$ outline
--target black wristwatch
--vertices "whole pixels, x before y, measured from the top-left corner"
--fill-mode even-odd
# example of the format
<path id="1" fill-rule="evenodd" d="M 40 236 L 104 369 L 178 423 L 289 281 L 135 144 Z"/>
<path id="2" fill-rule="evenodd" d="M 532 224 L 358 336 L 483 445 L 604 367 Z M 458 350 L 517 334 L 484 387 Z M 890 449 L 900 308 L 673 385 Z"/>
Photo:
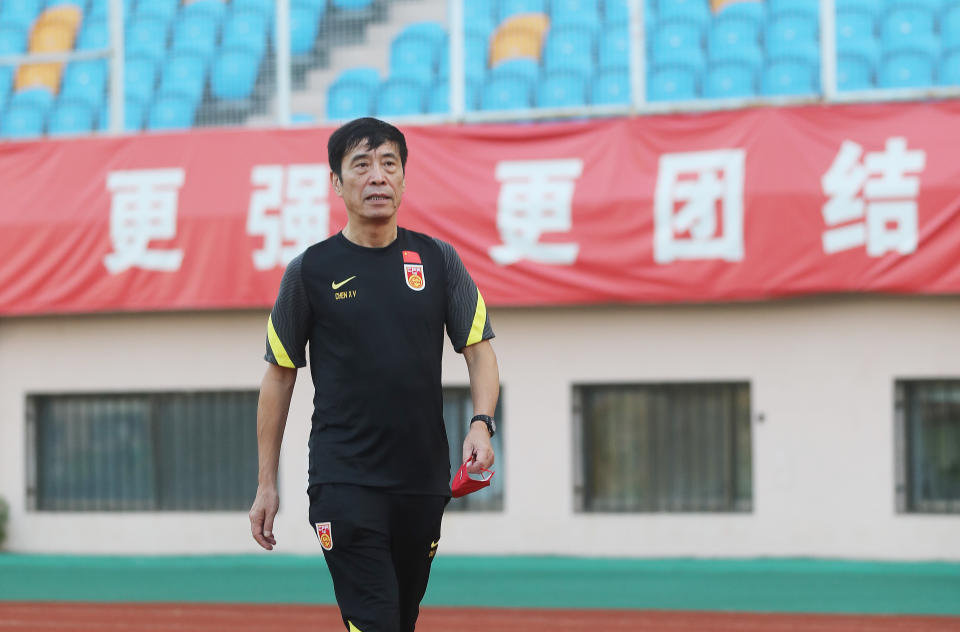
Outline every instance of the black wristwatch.
<path id="1" fill-rule="evenodd" d="M 493 437 L 496 431 L 496 424 L 494 419 L 490 416 L 482 414 L 478 414 L 473 417 L 470 421 L 470 428 L 474 422 L 480 421 L 484 422 L 488 431 L 490 437 Z"/>

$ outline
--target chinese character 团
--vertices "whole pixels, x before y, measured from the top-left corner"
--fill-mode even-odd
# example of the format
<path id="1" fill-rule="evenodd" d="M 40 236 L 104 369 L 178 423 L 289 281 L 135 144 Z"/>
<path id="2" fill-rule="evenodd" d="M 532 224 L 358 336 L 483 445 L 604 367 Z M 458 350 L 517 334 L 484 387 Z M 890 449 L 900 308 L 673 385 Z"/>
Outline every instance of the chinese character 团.
<path id="1" fill-rule="evenodd" d="M 918 242 L 918 225 L 916 197 L 919 191 L 919 175 L 907 176 L 908 172 L 920 173 L 925 167 L 925 152 L 918 150 L 907 151 L 905 138 L 899 137 L 887 138 L 885 151 L 867 153 L 861 165 L 862 146 L 850 141 L 844 141 L 832 164 L 822 179 L 822 190 L 830 198 L 821 210 L 828 229 L 822 234 L 823 252 L 830 254 L 866 245 L 867 256 L 878 257 L 893 251 L 903 254 L 915 252 Z"/>
<path id="2" fill-rule="evenodd" d="M 117 171 L 108 174 L 107 187 L 112 193 L 110 221 L 110 235 L 113 251 L 105 256 L 104 264 L 111 274 L 118 274 L 132 267 L 158 271 L 175 271 L 179 269 L 183 256 L 182 250 L 172 249 L 151 249 L 148 243 L 152 240 L 169 240 L 176 236 L 178 193 L 185 179 L 183 168 Z"/>
<path id="3" fill-rule="evenodd" d="M 654 260 L 660 265 L 680 260 L 723 259 L 729 261 L 743 260 L 743 193 L 745 152 L 741 148 L 661 155 L 654 202 Z"/>
<path id="4" fill-rule="evenodd" d="M 572 202 L 576 179 L 582 174 L 583 162 L 578 159 L 528 161 L 501 161 L 496 168 L 496 178 L 502 183 L 498 200 L 497 226 L 503 243 L 490 248 L 489 254 L 497 264 L 506 265 L 525 259 L 538 263 L 570 265 L 575 261 L 579 250 L 578 243 L 542 243 L 538 240 L 547 232 L 569 232 L 572 226 Z"/>
<path id="5" fill-rule="evenodd" d="M 256 269 L 263 270 L 286 265 L 298 254 L 309 246 L 326 238 L 329 232 L 329 183 L 327 166 L 322 164 L 262 165 L 253 168 L 250 181 L 257 189 L 251 194 L 247 223 L 247 234 L 263 237 L 263 247 L 253 252 L 253 262 Z"/>

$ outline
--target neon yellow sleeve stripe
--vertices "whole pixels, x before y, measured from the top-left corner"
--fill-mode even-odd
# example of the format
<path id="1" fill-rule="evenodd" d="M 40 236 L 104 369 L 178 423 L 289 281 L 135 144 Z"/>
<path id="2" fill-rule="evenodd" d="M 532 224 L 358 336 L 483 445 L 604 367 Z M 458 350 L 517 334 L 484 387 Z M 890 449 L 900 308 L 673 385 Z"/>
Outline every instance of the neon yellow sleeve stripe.
<path id="1" fill-rule="evenodd" d="M 484 301 L 478 289 L 477 294 L 477 306 L 471 329 L 465 346 L 469 346 L 481 341 L 486 321 L 486 309 Z"/>
<path id="2" fill-rule="evenodd" d="M 272 314 L 268 319 L 268 340 L 274 356 L 280 366 L 290 368 L 296 368 L 290 359 L 279 338 L 272 322 Z"/>
<path id="3" fill-rule="evenodd" d="M 361 632 L 353 623 L 348 621 L 349 625 L 349 631 L 347 632 Z"/>

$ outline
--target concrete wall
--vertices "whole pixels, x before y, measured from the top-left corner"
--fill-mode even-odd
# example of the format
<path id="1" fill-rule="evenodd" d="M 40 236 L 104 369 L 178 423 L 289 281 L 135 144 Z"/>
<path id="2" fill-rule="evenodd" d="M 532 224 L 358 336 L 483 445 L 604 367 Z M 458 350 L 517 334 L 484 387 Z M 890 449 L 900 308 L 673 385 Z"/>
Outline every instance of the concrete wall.
<path id="1" fill-rule="evenodd" d="M 898 514 L 895 507 L 893 382 L 899 378 L 960 377 L 960 298 L 898 297 L 837 297 L 736 305 L 648 306 L 492 310 L 503 383 L 505 510 L 495 514 L 447 514 L 441 547 L 447 553 L 513 553 L 614 556 L 808 556 L 887 559 L 960 559 L 960 517 Z M 261 376 L 265 312 L 48 317 L 0 320 L 0 493 L 11 502 L 10 549 L 27 552 L 166 553 L 257 552 L 245 513 L 50 513 L 25 510 L 25 394 L 37 392 L 257 388 Z M 586 514 L 574 512 L 571 392 L 573 383 L 749 380 L 752 394 L 754 510 L 745 514 Z M 301 371 L 280 462 L 283 505 L 275 528 L 279 552 L 320 553 L 306 520 L 305 479 L 311 388 L 308 371 Z M 466 385 L 464 361 L 448 348 L 444 361 L 445 384 Z"/>

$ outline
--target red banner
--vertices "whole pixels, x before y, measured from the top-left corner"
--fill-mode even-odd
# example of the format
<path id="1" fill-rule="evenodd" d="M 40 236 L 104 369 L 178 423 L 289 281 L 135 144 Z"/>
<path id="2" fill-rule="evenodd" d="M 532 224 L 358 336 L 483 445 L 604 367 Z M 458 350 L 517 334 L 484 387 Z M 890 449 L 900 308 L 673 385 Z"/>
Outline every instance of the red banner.
<path id="1" fill-rule="evenodd" d="M 490 305 L 749 300 L 811 293 L 863 291 L 936 294 L 960 292 L 960 159 L 960 102 L 783 108 L 545 124 L 405 127 L 410 154 L 399 223 L 454 244 Z M 330 129 L 206 131 L 115 138 L 0 144 L 0 314 L 267 307 L 273 302 L 284 264 L 302 249 L 342 228 L 347 215 L 330 185 L 325 148 Z"/>

